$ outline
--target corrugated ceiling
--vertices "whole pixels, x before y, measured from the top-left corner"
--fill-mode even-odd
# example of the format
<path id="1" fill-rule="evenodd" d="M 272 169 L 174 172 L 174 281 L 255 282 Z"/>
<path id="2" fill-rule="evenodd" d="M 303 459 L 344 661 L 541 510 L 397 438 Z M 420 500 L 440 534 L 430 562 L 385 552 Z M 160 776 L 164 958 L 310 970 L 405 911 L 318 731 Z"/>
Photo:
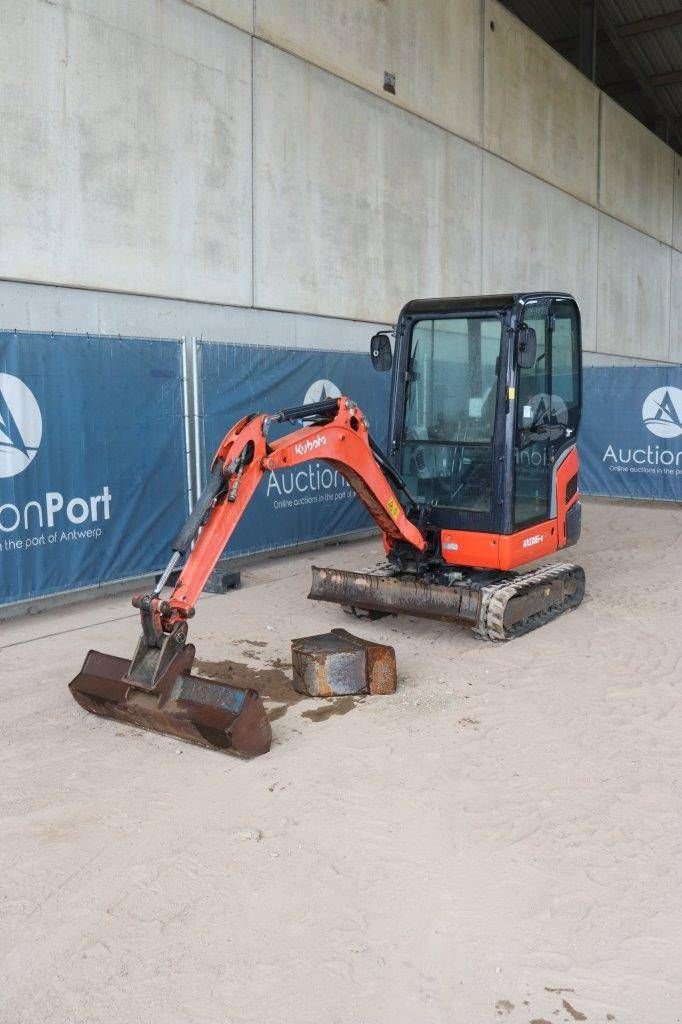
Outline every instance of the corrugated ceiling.
<path id="1" fill-rule="evenodd" d="M 597 40 L 594 80 L 596 84 L 649 128 L 682 154 L 682 0 L 595 0 Z M 502 0 L 505 6 L 577 67 L 581 69 L 581 7 L 583 25 L 588 24 L 593 0 Z M 585 63 L 586 51 L 583 43 L 582 53 L 583 71 L 590 75 L 589 64 Z"/>

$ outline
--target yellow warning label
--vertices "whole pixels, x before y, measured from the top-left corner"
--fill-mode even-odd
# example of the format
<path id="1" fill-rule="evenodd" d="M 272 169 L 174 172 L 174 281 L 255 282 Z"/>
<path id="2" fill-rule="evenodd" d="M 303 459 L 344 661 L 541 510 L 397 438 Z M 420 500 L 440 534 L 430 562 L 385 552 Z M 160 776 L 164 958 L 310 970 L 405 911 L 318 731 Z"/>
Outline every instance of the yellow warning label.
<path id="1" fill-rule="evenodd" d="M 511 400 L 515 399 L 516 395 L 516 391 L 515 387 L 509 387 L 508 390 L 508 398 Z"/>
<path id="2" fill-rule="evenodd" d="M 400 507 L 397 501 L 392 497 L 388 502 L 386 506 L 387 510 L 394 521 L 396 521 L 399 516 L 400 512 Z"/>

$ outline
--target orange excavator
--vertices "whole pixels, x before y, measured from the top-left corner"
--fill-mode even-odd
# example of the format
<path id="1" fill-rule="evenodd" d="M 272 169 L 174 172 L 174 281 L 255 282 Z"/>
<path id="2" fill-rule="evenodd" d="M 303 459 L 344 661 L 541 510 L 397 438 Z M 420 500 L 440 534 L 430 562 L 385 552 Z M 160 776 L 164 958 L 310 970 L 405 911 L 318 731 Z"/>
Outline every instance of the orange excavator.
<path id="1" fill-rule="evenodd" d="M 581 531 L 576 438 L 582 406 L 580 313 L 573 297 L 562 293 L 524 293 L 501 296 L 410 301 L 400 313 L 393 346 L 387 332 L 372 337 L 370 353 L 375 370 L 393 370 L 387 455 L 371 437 L 366 417 L 350 397 L 333 398 L 269 414 L 246 415 L 228 431 L 214 456 L 210 478 L 172 547 L 173 554 L 153 593 L 132 598 L 141 615 L 142 632 L 132 661 L 90 650 L 70 689 L 76 700 L 88 711 L 215 748 L 230 748 L 248 758 L 270 749 L 270 725 L 258 692 L 190 674 L 196 649 L 187 642 L 188 626 L 200 594 L 265 473 L 321 459 L 343 474 L 382 531 L 387 564 L 366 573 L 314 567 L 310 598 L 338 603 L 355 615 L 371 618 L 401 613 L 469 624 L 480 638 L 504 641 L 532 630 L 580 603 L 586 586 L 583 569 L 558 561 L 518 574 L 514 569 L 576 543 Z M 290 434 L 271 440 L 272 426 L 288 422 L 299 424 Z M 166 598 L 163 589 L 184 558 L 178 581 Z"/>

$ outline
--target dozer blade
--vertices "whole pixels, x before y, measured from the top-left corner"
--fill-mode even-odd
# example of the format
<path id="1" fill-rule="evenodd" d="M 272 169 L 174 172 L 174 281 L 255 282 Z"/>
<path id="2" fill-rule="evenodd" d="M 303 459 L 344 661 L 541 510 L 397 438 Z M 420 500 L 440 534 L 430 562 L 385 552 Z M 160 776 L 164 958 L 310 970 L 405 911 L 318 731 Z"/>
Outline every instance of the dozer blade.
<path id="1" fill-rule="evenodd" d="M 476 589 L 465 583 L 454 582 L 450 585 L 440 585 L 384 573 L 363 573 L 312 566 L 312 582 L 309 599 L 326 601 L 343 605 L 350 609 L 358 609 L 386 614 L 402 614 L 474 625 L 478 620 L 481 598 L 480 588 Z"/>
<path id="2" fill-rule="evenodd" d="M 169 735 L 212 749 L 231 750 L 247 759 L 265 753 L 271 748 L 271 729 L 259 694 L 253 689 L 241 688 L 189 674 L 194 657 L 194 646 L 186 645 L 175 657 L 156 683 L 135 684 L 128 675 L 134 664 L 125 659 L 93 651 L 88 652 L 81 670 L 68 686 L 73 696 L 86 711 L 131 725 Z"/>

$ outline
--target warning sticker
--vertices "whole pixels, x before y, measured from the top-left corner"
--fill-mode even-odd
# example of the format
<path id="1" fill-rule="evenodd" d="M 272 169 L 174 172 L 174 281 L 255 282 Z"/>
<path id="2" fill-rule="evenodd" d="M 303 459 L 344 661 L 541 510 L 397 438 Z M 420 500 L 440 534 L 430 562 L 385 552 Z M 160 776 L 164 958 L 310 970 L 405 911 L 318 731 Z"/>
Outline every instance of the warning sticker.
<path id="1" fill-rule="evenodd" d="M 400 507 L 397 501 L 392 497 L 388 502 L 386 506 L 387 510 L 394 521 L 396 521 L 399 516 L 400 512 Z"/>

